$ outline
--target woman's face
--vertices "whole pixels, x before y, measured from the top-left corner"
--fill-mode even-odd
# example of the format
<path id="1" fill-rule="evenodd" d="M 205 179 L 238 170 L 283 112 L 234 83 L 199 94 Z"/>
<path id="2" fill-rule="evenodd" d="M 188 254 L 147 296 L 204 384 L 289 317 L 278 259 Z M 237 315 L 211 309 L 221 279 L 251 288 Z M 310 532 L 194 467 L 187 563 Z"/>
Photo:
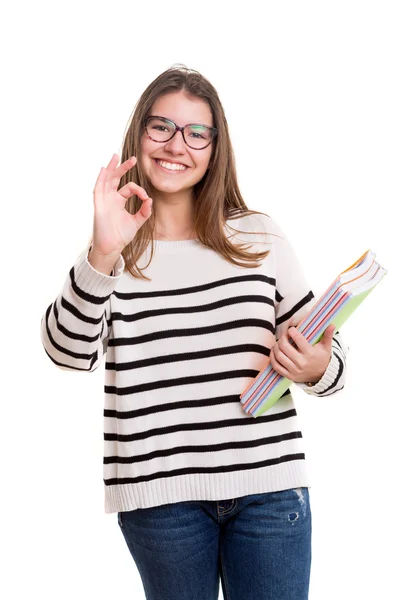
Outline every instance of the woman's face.
<path id="1" fill-rule="evenodd" d="M 210 161 L 214 142 L 204 149 L 197 150 L 191 148 L 185 144 L 182 133 L 178 130 L 172 139 L 166 142 L 156 142 L 150 138 L 145 130 L 141 142 L 141 160 L 142 168 L 152 187 L 156 190 L 165 194 L 174 194 L 188 190 L 190 197 L 193 186 L 201 180 L 206 172 Z M 199 99 L 189 99 L 183 90 L 179 92 L 170 93 L 159 98 L 155 101 L 148 116 L 161 116 L 173 121 L 179 126 L 195 123 L 213 126 L 212 111 L 207 103 Z M 157 164 L 156 159 L 186 165 L 186 170 L 170 171 Z M 158 196 L 152 192 L 150 196 Z"/>

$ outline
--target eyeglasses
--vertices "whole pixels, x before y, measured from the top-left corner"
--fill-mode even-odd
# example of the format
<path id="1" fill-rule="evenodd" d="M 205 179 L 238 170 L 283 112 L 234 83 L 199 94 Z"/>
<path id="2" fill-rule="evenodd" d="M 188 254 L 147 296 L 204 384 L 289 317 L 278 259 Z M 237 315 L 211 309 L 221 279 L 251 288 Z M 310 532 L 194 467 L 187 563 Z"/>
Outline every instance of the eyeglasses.
<path id="1" fill-rule="evenodd" d="M 217 134 L 216 128 L 201 124 L 188 124 L 181 128 L 177 124 L 170 120 L 160 116 L 149 116 L 144 120 L 146 132 L 153 141 L 164 143 L 173 138 L 177 131 L 181 131 L 184 141 L 190 148 L 198 150 L 203 149 L 209 146 Z M 189 139 L 190 143 L 186 140 Z"/>

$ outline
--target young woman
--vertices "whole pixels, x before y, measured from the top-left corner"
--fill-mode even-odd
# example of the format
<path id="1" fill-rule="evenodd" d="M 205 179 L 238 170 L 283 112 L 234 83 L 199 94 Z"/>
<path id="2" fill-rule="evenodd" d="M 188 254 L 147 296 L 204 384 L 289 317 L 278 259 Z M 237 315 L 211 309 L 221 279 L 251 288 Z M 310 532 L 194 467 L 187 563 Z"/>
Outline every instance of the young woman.
<path id="1" fill-rule="evenodd" d="M 61 292 L 42 317 L 42 342 L 49 357 L 60 369 L 94 371 L 106 352 L 105 373 L 104 448 L 105 512 L 118 514 L 118 523 L 141 576 L 148 600 L 217 600 L 220 577 L 226 600 L 302 600 L 308 597 L 311 560 L 311 515 L 308 477 L 300 428 L 290 388 L 267 413 L 255 419 L 244 412 L 239 396 L 270 358 L 273 368 L 311 395 L 329 396 L 343 388 L 348 348 L 332 325 L 314 347 L 294 328 L 313 304 L 313 294 L 288 239 L 271 216 L 248 209 L 239 191 L 227 122 L 216 89 L 198 72 L 174 66 L 155 79 L 141 96 L 125 136 L 121 162 L 116 154 L 100 172 L 94 190 L 94 219 L 92 240 L 69 272 Z"/>

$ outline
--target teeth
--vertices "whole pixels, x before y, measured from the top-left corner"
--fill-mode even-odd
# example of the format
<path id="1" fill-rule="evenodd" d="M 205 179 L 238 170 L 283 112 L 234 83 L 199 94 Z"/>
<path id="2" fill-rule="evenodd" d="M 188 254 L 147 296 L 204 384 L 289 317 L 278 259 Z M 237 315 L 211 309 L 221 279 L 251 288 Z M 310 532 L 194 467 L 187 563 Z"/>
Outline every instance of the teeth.
<path id="1" fill-rule="evenodd" d="M 161 166 L 170 170 L 185 170 L 187 167 L 183 165 L 175 164 L 159 160 L 156 160 L 157 163 L 161 165 Z"/>

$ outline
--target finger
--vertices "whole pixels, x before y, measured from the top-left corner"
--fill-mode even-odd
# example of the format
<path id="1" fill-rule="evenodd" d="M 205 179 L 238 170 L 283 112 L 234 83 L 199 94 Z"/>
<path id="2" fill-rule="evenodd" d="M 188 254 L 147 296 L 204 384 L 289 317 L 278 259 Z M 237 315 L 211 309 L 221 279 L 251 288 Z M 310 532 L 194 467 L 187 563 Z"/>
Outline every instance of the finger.
<path id="1" fill-rule="evenodd" d="M 100 187 L 102 182 L 103 186 L 103 196 L 111 191 L 115 191 L 118 187 L 119 183 L 122 176 L 133 167 L 136 162 L 136 157 L 132 157 L 126 161 L 121 165 L 117 168 L 119 160 L 119 154 L 113 154 L 111 159 L 107 166 L 104 170 L 103 175 L 100 181 Z"/>
<path id="2" fill-rule="evenodd" d="M 109 194 L 112 190 L 114 186 L 114 181 L 116 180 L 117 184 L 114 189 L 118 188 L 119 179 L 115 180 L 115 175 L 117 166 L 119 161 L 119 157 L 117 154 L 113 154 L 111 159 L 106 168 L 106 175 L 104 183 L 104 193 Z"/>
<path id="3" fill-rule="evenodd" d="M 289 338 L 287 332 L 285 331 L 281 336 L 277 342 L 276 342 L 280 353 L 289 356 L 293 348 L 289 342 Z"/>
<path id="4" fill-rule="evenodd" d="M 271 348 L 270 355 L 270 359 L 272 368 L 280 375 L 283 373 L 281 373 L 282 367 L 276 357 L 276 345 Z"/>
<path id="5" fill-rule="evenodd" d="M 287 331 L 288 334 L 292 340 L 299 351 L 304 353 L 304 352 L 308 351 L 311 345 L 301 332 L 295 327 L 290 327 Z"/>
<path id="6" fill-rule="evenodd" d="M 289 340 L 288 333 L 284 332 L 281 336 L 278 343 L 278 347 L 280 352 L 282 356 L 286 356 L 292 360 L 296 360 L 298 350 L 291 344 Z"/>
<path id="7" fill-rule="evenodd" d="M 146 191 L 140 186 L 134 182 L 129 182 L 121 188 L 118 193 L 115 197 L 117 202 L 119 206 L 124 207 L 128 199 L 135 194 L 142 202 L 147 200 L 149 197 Z M 122 199 L 119 197 L 122 196 Z"/>
<path id="8" fill-rule="evenodd" d="M 127 199 L 133 195 L 134 194 L 138 195 L 141 199 L 146 199 L 149 197 L 146 191 L 140 186 L 134 182 L 129 182 L 121 188 L 118 192 L 122 196 Z"/>
<path id="9" fill-rule="evenodd" d="M 100 171 L 99 175 L 96 181 L 93 192 L 95 193 L 98 200 L 103 201 L 105 194 L 109 188 L 108 182 L 109 178 L 110 169 L 114 170 L 119 160 L 119 156 L 114 153 L 111 159 L 106 168 L 102 167 Z"/>
<path id="10" fill-rule="evenodd" d="M 132 156 L 117 168 L 116 167 L 118 162 L 113 166 L 113 170 L 110 176 L 110 183 L 112 187 L 117 188 L 121 178 L 135 165 L 137 161 L 136 157 Z M 118 155 L 113 155 L 116 156 Z"/>
<path id="11" fill-rule="evenodd" d="M 270 354 L 271 360 L 271 364 L 272 362 L 276 365 L 278 365 L 280 364 L 278 359 L 279 349 L 277 344 L 276 344 L 271 348 Z"/>
<path id="12" fill-rule="evenodd" d="M 114 170 L 118 164 L 119 160 L 119 155 L 114 153 L 112 156 L 112 157 L 106 168 L 108 170 Z"/>
<path id="13" fill-rule="evenodd" d="M 99 174 L 97 179 L 93 190 L 94 199 L 95 205 L 97 201 L 98 202 L 103 203 L 104 199 L 104 184 L 106 177 L 106 168 L 102 167 Z"/>
<path id="14" fill-rule="evenodd" d="M 102 167 L 96 181 L 94 189 L 99 188 L 105 181 L 107 177 L 107 169 L 109 169 L 115 159 L 116 156 L 118 161 L 118 157 L 115 153 L 106 168 Z"/>
<path id="15" fill-rule="evenodd" d="M 295 366 L 296 363 L 293 361 L 291 357 L 286 354 L 286 350 L 282 351 L 279 347 L 277 343 L 273 346 L 274 352 L 274 356 L 277 361 L 280 365 L 280 366 L 285 368 L 289 370 L 292 370 Z M 282 338 L 281 336 L 280 341 Z"/>
<path id="16" fill-rule="evenodd" d="M 139 211 L 134 215 L 132 215 L 132 219 L 134 219 L 138 227 L 140 228 L 149 217 L 151 215 L 152 203 L 152 199 L 150 198 L 146 198 L 148 199 L 143 200 L 142 205 Z"/>

